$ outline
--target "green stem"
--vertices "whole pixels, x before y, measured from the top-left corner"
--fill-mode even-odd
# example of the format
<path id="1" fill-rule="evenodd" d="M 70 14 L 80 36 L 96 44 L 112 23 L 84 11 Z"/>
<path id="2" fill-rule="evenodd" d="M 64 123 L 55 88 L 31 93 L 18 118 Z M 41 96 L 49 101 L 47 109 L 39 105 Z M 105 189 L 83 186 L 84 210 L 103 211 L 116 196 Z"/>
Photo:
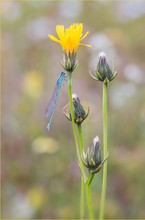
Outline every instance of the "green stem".
<path id="1" fill-rule="evenodd" d="M 68 85 L 69 101 L 70 109 L 72 124 L 73 131 L 75 142 L 77 154 L 80 168 L 82 173 L 81 182 L 81 190 L 80 207 L 80 216 L 82 220 L 84 217 L 84 174 L 83 165 L 81 159 L 80 152 L 81 151 L 82 153 L 83 145 L 82 132 L 79 132 L 80 148 L 80 150 L 79 149 L 77 138 L 76 128 L 74 118 L 73 99 L 72 101 L 72 73 L 68 72 Z"/>
<path id="2" fill-rule="evenodd" d="M 78 129 L 78 134 L 80 145 L 80 155 L 82 154 L 84 147 L 83 143 L 83 139 L 81 125 L 77 125 Z M 80 160 L 80 167 L 84 181 L 85 182 L 86 181 L 86 177 L 84 169 L 84 165 L 82 161 L 82 160 Z M 80 159 L 81 159 L 81 155 L 80 157 Z"/>
<path id="3" fill-rule="evenodd" d="M 84 179 L 82 175 L 81 180 L 81 191 L 80 204 L 80 219 L 84 219 Z"/>
<path id="4" fill-rule="evenodd" d="M 103 154 L 104 160 L 107 155 L 107 98 L 108 88 L 108 84 L 105 84 L 104 82 L 103 87 L 103 142 L 104 146 L 103 150 Z M 105 207 L 106 194 L 107 178 L 107 159 L 103 166 L 103 177 L 102 188 L 101 203 L 100 214 L 100 218 L 98 219 L 102 220 L 104 219 Z"/>
<path id="5" fill-rule="evenodd" d="M 80 153 L 82 154 L 84 146 L 83 144 L 83 140 L 82 131 L 81 124 L 79 124 L 78 126 L 77 124 L 79 137 L 80 143 Z"/>
<path id="6" fill-rule="evenodd" d="M 68 72 L 68 85 L 69 101 L 70 111 L 71 115 L 72 125 L 73 131 L 75 142 L 77 154 L 79 163 L 80 165 L 81 161 L 79 149 L 77 138 L 76 127 L 75 128 L 74 115 L 73 103 L 72 96 L 72 73 L 70 72 Z"/>
<path id="7" fill-rule="evenodd" d="M 81 183 L 81 190 L 80 205 L 80 218 L 83 219 L 84 219 L 84 191 L 85 177 L 84 166 L 81 160 L 80 167 L 82 172 Z M 77 124 L 78 130 L 78 135 L 80 143 L 80 154 L 82 154 L 84 146 L 83 144 L 83 140 L 82 131 L 81 124 L 79 124 L 78 126 Z"/>
<path id="8" fill-rule="evenodd" d="M 94 219 L 93 207 L 92 204 L 91 193 L 91 189 L 90 188 L 92 180 L 93 180 L 94 174 L 89 173 L 88 179 L 86 183 L 86 196 L 88 209 L 89 215 L 89 219 Z"/>

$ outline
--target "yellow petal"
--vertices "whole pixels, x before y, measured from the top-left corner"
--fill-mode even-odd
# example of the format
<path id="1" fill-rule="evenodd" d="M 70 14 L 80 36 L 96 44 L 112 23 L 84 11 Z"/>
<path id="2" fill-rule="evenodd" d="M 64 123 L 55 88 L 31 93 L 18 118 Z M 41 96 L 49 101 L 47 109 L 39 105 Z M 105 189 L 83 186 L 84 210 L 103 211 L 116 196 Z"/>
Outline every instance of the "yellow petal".
<path id="1" fill-rule="evenodd" d="M 48 35 L 49 38 L 54 41 L 58 43 L 62 46 L 62 49 L 66 52 L 70 51 L 70 52 L 74 51 L 76 52 L 78 48 L 79 45 L 83 45 L 86 46 L 91 47 L 90 45 L 86 44 L 79 43 L 88 35 L 89 32 L 86 32 L 84 35 L 82 34 L 83 30 L 83 24 L 81 23 L 73 23 L 73 24 L 69 26 L 69 27 L 65 29 L 63 25 L 57 25 L 56 28 L 56 32 L 58 36 L 58 38 L 57 38 L 52 35 Z"/>
<path id="2" fill-rule="evenodd" d="M 87 44 L 81 43 L 78 44 L 81 45 L 89 47 L 93 47 L 92 46 Z"/>
<path id="3" fill-rule="evenodd" d="M 78 29 L 81 34 L 83 30 L 83 24 L 81 23 L 79 24 L 78 25 Z"/>
<path id="4" fill-rule="evenodd" d="M 48 37 L 52 40 L 56 42 L 60 43 L 60 40 L 59 40 L 55 37 L 54 36 L 49 34 Z"/>
<path id="5" fill-rule="evenodd" d="M 60 39 L 62 39 L 64 36 L 64 26 L 62 25 L 57 25 L 56 27 L 56 31 Z"/>
<path id="6" fill-rule="evenodd" d="M 81 39 L 82 40 L 87 37 L 87 35 L 90 33 L 88 32 L 87 31 Z"/>

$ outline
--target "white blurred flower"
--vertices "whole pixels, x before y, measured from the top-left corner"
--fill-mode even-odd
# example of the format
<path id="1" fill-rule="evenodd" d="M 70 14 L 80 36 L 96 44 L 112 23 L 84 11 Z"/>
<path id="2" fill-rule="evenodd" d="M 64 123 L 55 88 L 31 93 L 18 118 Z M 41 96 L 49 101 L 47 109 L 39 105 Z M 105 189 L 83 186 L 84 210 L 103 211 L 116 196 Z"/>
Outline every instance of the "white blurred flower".
<path id="1" fill-rule="evenodd" d="M 36 19 L 34 19 L 27 24 L 25 31 L 27 35 L 27 36 L 30 40 L 39 41 L 44 39 L 48 39 L 47 38 L 48 33 L 52 32 L 53 28 L 53 22 L 47 17 L 40 17 Z"/>
<path id="2" fill-rule="evenodd" d="M 100 32 L 99 34 L 99 32 L 90 37 L 89 42 L 89 43 L 92 47 L 91 49 L 92 51 L 89 62 L 89 67 L 90 69 L 94 69 L 96 68 L 97 60 L 97 56 L 98 52 L 104 51 L 107 55 L 109 63 L 112 63 L 112 66 L 114 66 L 113 63 L 115 59 L 115 63 L 118 63 L 119 59 L 119 58 L 116 51 L 112 41 L 109 38 L 106 34 Z"/>
<path id="3" fill-rule="evenodd" d="M 119 20 L 123 22 L 127 22 L 128 20 L 135 19 L 141 16 L 145 15 L 145 1 L 118 1 L 116 5 L 116 13 Z"/>
<path id="4" fill-rule="evenodd" d="M 20 193 L 17 193 L 13 198 L 11 202 L 10 209 L 10 211 L 9 216 L 10 214 L 11 218 L 14 218 L 19 219 L 24 218 L 28 219 L 33 217 L 35 213 L 35 209 L 31 204 L 27 196 Z"/>
<path id="5" fill-rule="evenodd" d="M 130 63 L 132 64 L 128 64 L 124 69 L 124 73 L 123 71 L 125 77 L 129 80 L 131 80 L 133 82 L 137 83 L 141 83 L 143 80 L 143 72 L 139 66 L 133 63 Z"/>
<path id="6" fill-rule="evenodd" d="M 66 17 L 71 18 L 77 17 L 80 13 L 82 8 L 82 2 L 80 1 L 60 1 L 59 4 L 59 8 L 60 14 Z"/>
<path id="7" fill-rule="evenodd" d="M 136 86 L 134 84 L 130 83 L 120 83 L 118 84 L 117 84 L 112 87 L 110 87 L 110 98 L 113 106 L 117 107 L 121 107 L 125 104 L 128 99 L 136 94 L 137 90 Z"/>
<path id="8" fill-rule="evenodd" d="M 2 2 L 2 17 L 7 20 L 10 21 L 14 21 L 19 19 L 22 14 L 22 8 L 19 2 L 12 2 L 8 1 L 10 2 Z"/>

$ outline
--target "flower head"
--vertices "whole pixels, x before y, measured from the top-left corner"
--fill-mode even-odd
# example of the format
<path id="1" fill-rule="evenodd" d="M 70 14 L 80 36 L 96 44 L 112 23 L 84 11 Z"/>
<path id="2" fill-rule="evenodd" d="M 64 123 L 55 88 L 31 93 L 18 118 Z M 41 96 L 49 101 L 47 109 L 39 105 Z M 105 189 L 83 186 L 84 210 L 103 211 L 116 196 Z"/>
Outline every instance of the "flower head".
<path id="1" fill-rule="evenodd" d="M 94 173 L 98 173 L 102 167 L 102 166 L 107 159 L 108 158 L 108 154 L 107 157 L 102 161 L 101 151 L 100 148 L 100 144 L 99 137 L 97 136 L 93 139 L 93 143 L 87 150 L 85 154 L 84 150 L 82 156 L 82 161 L 87 168 L 88 168 L 89 172 Z"/>
<path id="2" fill-rule="evenodd" d="M 95 73 L 96 73 L 96 76 L 94 76 L 91 74 L 92 77 L 97 80 L 102 81 L 106 84 L 107 84 L 115 78 L 117 73 L 114 69 L 111 69 L 108 63 L 106 58 L 106 54 L 104 52 L 100 52 L 102 53 L 99 53 L 99 58 L 97 66 Z"/>
<path id="3" fill-rule="evenodd" d="M 79 125 L 88 117 L 89 111 L 89 106 L 88 109 L 87 114 L 86 112 L 80 101 L 79 97 L 75 94 L 73 92 L 72 97 L 73 101 L 74 113 L 74 122 L 78 125 Z M 65 116 L 66 116 L 68 120 L 72 121 L 72 117 L 70 111 L 70 107 L 68 103 L 63 109 L 63 112 Z"/>
<path id="4" fill-rule="evenodd" d="M 56 28 L 56 32 L 59 38 L 54 37 L 54 36 L 49 34 L 48 37 L 52 40 L 58 43 L 62 46 L 62 48 L 66 54 L 71 53 L 76 53 L 77 50 L 79 45 L 91 46 L 86 44 L 80 43 L 86 36 L 87 36 L 89 32 L 86 32 L 84 35 L 82 34 L 83 30 L 83 24 L 81 23 L 75 23 L 70 26 L 70 27 L 65 29 L 63 25 L 57 25 Z"/>

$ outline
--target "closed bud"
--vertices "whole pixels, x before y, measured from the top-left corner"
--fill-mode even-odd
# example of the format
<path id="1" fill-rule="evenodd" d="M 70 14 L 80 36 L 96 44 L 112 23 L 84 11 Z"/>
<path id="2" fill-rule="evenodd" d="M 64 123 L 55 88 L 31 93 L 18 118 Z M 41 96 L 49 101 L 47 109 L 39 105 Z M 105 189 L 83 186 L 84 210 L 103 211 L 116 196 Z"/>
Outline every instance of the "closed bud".
<path id="1" fill-rule="evenodd" d="M 81 104 L 80 100 L 76 94 L 72 94 L 73 103 L 74 111 L 74 122 L 79 125 L 86 119 L 89 113 L 89 107 L 88 110 L 87 114 L 84 108 Z M 72 119 L 69 107 L 69 104 L 68 104 L 63 108 L 63 112 L 67 118 L 71 121 Z"/>
<path id="2" fill-rule="evenodd" d="M 96 73 L 96 76 L 95 76 L 91 74 L 92 77 L 97 80 L 102 81 L 106 84 L 107 84 L 114 79 L 117 73 L 114 69 L 111 69 L 106 59 L 106 54 L 104 52 L 100 52 L 102 53 L 99 53 L 99 59 L 95 73 Z"/>
<path id="3" fill-rule="evenodd" d="M 88 169 L 90 173 L 98 173 L 102 167 L 102 166 L 107 159 L 109 157 L 107 156 L 103 162 L 102 159 L 100 147 L 99 137 L 97 136 L 93 139 L 93 143 L 92 146 L 91 146 L 87 149 L 86 154 L 83 150 L 82 161 L 84 164 Z"/>
<path id="4" fill-rule="evenodd" d="M 63 68 L 68 72 L 72 72 L 76 67 L 77 69 L 78 63 L 78 61 L 76 57 L 76 53 L 73 51 L 72 53 L 68 52 L 69 53 L 64 52 L 64 56 L 62 62 L 61 61 Z"/>

